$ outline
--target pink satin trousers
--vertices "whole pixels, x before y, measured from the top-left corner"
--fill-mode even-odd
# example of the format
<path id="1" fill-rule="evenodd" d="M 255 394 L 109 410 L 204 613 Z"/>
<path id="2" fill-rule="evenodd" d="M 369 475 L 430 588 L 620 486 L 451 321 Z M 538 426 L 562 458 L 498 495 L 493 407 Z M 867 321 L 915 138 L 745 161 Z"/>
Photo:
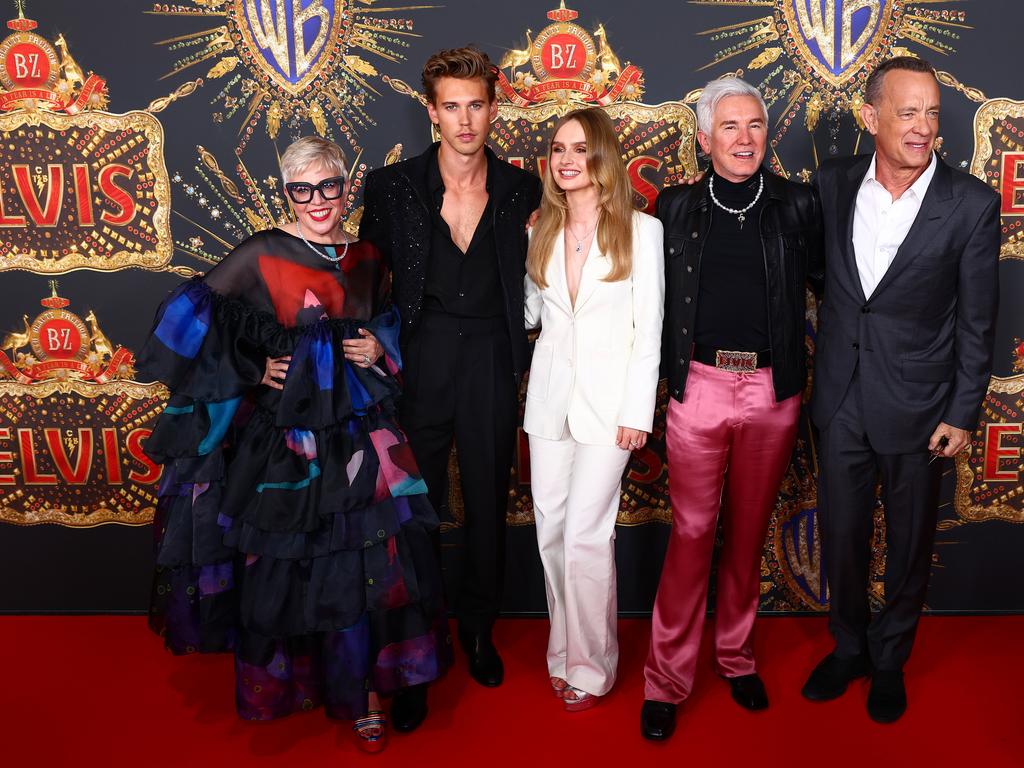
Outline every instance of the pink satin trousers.
<path id="1" fill-rule="evenodd" d="M 776 403 L 770 367 L 741 375 L 691 361 L 682 403 L 669 399 L 666 440 L 673 525 L 654 608 L 650 649 L 645 668 L 645 699 L 674 703 L 685 701 L 691 692 L 705 617 L 710 569 L 720 509 L 722 514 L 723 542 L 719 558 L 716 590 L 714 643 L 716 672 L 725 677 L 739 677 L 756 671 L 751 638 L 759 597 L 761 556 L 770 517 L 794 444 L 801 402 L 800 394 Z"/>

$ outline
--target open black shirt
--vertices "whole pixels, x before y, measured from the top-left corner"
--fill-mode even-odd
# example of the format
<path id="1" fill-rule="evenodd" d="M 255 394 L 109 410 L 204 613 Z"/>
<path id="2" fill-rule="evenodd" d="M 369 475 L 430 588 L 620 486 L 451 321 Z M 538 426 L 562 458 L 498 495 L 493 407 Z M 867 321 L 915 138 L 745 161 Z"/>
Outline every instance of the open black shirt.
<path id="1" fill-rule="evenodd" d="M 445 190 L 436 152 L 428 165 L 428 180 L 432 226 L 432 236 L 426 268 L 423 308 L 429 311 L 438 311 L 461 317 L 487 318 L 505 315 L 504 298 L 500 278 L 493 223 L 492 190 L 493 172 L 491 156 L 488 155 L 487 182 L 488 200 L 466 252 L 462 252 L 452 239 L 450 228 L 441 215 Z"/>

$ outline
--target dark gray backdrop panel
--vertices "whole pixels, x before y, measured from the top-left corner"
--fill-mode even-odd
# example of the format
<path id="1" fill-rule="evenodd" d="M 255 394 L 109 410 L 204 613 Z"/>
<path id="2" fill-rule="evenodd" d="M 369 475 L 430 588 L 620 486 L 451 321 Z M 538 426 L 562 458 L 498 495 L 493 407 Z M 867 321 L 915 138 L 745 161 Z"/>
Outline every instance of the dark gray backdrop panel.
<path id="1" fill-rule="evenodd" d="M 108 611 L 145 609 L 149 585 L 151 530 L 116 526 L 77 530 L 48 526 L 22 528 L 0 523 L 0 611 Z M 154 41 L 204 28 L 192 22 L 143 14 L 152 3 L 111 0 L 95 3 L 57 0 L 31 4 L 29 15 L 41 22 L 39 32 L 51 40 L 62 31 L 79 65 L 108 79 L 113 113 L 142 108 L 186 79 L 184 75 L 157 81 L 171 67 L 172 56 Z M 576 0 L 582 23 L 590 30 L 603 21 L 616 54 L 644 69 L 647 103 L 678 99 L 713 76 L 745 65 L 752 53 L 699 72 L 719 46 L 698 32 L 767 14 L 768 8 L 706 7 L 683 2 L 614 2 L 610 0 Z M 941 610 L 1024 610 L 1024 593 L 1015 561 L 1024 544 L 1024 527 L 993 521 L 938 534 L 942 568 L 933 569 L 929 607 Z M 421 61 L 433 50 L 475 42 L 497 60 L 505 49 L 523 45 L 525 29 L 540 30 L 553 0 L 523 0 L 513 3 L 449 0 L 443 8 L 408 12 L 422 38 L 412 38 L 407 61 L 381 67 L 418 88 Z M 80 272 L 60 277 L 61 290 L 83 314 L 86 306 L 96 309 L 109 336 L 117 343 L 138 350 L 158 302 L 179 280 L 172 275 L 130 271 L 108 274 Z M 980 0 L 958 6 L 969 13 L 970 30 L 963 30 L 955 57 L 934 56 L 934 63 L 990 97 L 1020 97 L 1020 83 L 1005 53 L 1019 46 L 1015 27 L 1006 17 L 1006 2 Z M 202 144 L 220 158 L 231 158 L 238 125 L 212 123 L 209 102 L 218 88 L 216 80 L 159 114 L 167 140 L 165 157 L 169 172 L 190 170 L 195 163 L 195 145 Z M 623 612 L 646 612 L 652 603 L 667 535 L 666 526 L 652 524 L 618 530 L 619 606 Z M 367 162 L 374 167 L 397 141 L 404 143 L 406 158 L 424 148 L 429 138 L 426 116 L 412 100 L 386 90 L 368 110 L 379 126 L 361 136 Z M 510 530 L 506 610 L 513 612 L 544 611 L 544 592 L 532 527 Z M 944 87 L 943 130 L 947 160 L 955 165 L 969 160 L 973 149 L 971 122 L 976 105 Z M 0 329 L 14 328 L 23 312 L 46 291 L 47 277 L 22 273 L 0 274 Z M 1004 261 L 1000 343 L 1022 333 L 1021 293 L 1024 264 Z M 793 131 L 780 152 L 787 168 L 813 167 L 810 137 L 802 127 Z M 273 145 L 264 135 L 247 150 L 245 158 L 256 177 L 275 173 Z M 842 154 L 853 150 L 855 133 L 847 127 L 837 141 Z M 997 353 L 996 374 L 1010 375 L 1009 355 Z M 819 151 L 829 144 L 820 125 L 816 135 Z M 173 205 L 188 214 L 190 202 L 178 196 Z M 203 268 L 178 253 L 174 262 Z M 279 149 L 291 139 L 282 130 Z M 176 235 L 181 221 L 171 218 Z M 206 71 L 196 66 L 192 79 Z"/>

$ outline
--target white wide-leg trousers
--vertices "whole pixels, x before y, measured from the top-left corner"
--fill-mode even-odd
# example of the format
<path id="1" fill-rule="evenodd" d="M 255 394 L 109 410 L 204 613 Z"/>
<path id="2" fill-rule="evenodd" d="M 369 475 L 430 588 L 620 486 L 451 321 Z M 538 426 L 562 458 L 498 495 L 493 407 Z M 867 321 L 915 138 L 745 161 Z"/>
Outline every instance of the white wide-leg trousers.
<path id="1" fill-rule="evenodd" d="M 547 654 L 549 675 L 566 679 L 571 686 L 597 696 L 606 694 L 615 682 L 618 657 L 616 580 L 614 551 L 615 525 L 619 504 L 622 474 L 630 453 L 615 446 L 584 445 L 574 441 L 567 427 L 558 441 L 529 436 L 531 484 L 539 549 L 544 569 L 548 608 L 551 625 Z"/>

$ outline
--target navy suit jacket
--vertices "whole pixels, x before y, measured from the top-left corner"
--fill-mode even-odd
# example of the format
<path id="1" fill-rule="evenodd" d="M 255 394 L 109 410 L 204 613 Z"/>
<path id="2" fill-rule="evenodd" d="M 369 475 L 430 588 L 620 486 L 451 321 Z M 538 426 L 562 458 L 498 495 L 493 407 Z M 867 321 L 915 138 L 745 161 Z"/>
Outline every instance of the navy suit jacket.
<path id="1" fill-rule="evenodd" d="M 859 373 L 865 430 L 875 452 L 889 454 L 926 451 L 929 438 L 940 422 L 973 431 L 990 376 L 998 296 L 999 200 L 995 192 L 973 176 L 952 169 L 937 157 L 935 173 L 910 231 L 873 294 L 865 297 L 858 274 L 852 238 L 855 200 L 870 163 L 870 155 L 828 161 L 819 168 L 817 180 L 824 220 L 826 271 L 816 347 L 811 417 L 819 428 L 826 429 L 846 394 L 856 369 Z"/>

